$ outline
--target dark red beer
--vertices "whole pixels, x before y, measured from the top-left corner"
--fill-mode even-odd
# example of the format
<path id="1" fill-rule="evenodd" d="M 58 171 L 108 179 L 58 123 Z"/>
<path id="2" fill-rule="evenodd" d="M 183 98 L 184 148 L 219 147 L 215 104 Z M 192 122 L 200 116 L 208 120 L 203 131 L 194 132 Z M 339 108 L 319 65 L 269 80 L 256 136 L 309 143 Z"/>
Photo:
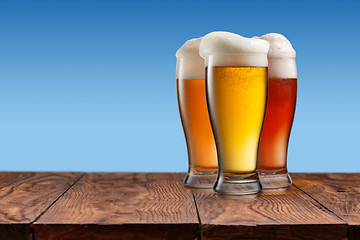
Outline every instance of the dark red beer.
<path id="1" fill-rule="evenodd" d="M 268 94 L 267 108 L 261 137 L 260 141 L 258 161 L 258 169 L 260 174 L 263 172 L 268 172 L 281 173 L 282 169 L 286 173 L 287 156 L 288 144 L 295 111 L 297 92 L 297 78 L 273 78 L 269 77 Z"/>

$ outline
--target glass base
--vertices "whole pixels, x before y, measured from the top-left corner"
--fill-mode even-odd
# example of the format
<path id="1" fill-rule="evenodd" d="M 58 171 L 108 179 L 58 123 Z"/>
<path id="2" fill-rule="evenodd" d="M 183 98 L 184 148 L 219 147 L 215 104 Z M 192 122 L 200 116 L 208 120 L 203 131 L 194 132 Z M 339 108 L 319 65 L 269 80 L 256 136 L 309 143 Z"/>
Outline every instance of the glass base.
<path id="1" fill-rule="evenodd" d="M 261 184 L 264 189 L 276 189 L 287 188 L 292 185 L 292 180 L 289 174 L 288 173 L 286 168 L 281 168 L 283 169 L 263 170 L 258 170 L 259 175 Z"/>
<path id="2" fill-rule="evenodd" d="M 186 187 L 194 188 L 209 189 L 213 188 L 214 183 L 216 179 L 217 174 L 217 170 L 198 170 L 190 169 L 184 179 L 184 183 Z"/>
<path id="3" fill-rule="evenodd" d="M 220 173 L 217 178 L 216 182 L 214 186 L 214 191 L 215 191 L 220 194 L 233 195 L 238 195 L 255 194 L 261 191 L 262 188 L 257 173 L 239 174 L 234 174 Z"/>

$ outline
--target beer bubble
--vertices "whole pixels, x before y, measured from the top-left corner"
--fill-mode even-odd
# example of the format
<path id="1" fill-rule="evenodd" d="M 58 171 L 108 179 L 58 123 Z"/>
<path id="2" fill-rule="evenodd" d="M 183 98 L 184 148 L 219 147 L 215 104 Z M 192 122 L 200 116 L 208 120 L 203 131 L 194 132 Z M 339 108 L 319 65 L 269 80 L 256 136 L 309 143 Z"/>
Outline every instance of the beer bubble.
<path id="1" fill-rule="evenodd" d="M 199 46 L 202 38 L 196 38 L 186 41 L 180 49 L 176 52 L 177 62 L 176 77 L 179 79 L 205 79 L 205 74 L 204 59 L 200 57 L 199 52 Z"/>
<path id="2" fill-rule="evenodd" d="M 256 39 L 246 38 L 234 33 L 226 32 L 213 32 L 204 36 L 200 44 L 200 56 L 210 61 L 213 66 L 250 66 L 267 67 L 267 58 L 266 56 L 269 49 L 269 45 L 267 41 L 260 39 Z"/>

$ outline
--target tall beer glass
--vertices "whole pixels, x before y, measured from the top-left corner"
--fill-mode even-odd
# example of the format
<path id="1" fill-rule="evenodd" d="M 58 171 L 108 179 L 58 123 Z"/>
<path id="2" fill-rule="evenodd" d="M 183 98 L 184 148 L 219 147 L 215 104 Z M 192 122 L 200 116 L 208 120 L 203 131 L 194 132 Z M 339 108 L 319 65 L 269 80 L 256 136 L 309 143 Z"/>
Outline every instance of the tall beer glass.
<path id="1" fill-rule="evenodd" d="M 291 178 L 287 170 L 287 156 L 288 144 L 295 111 L 297 92 L 297 75 L 295 59 L 295 52 L 290 43 L 283 35 L 271 33 L 260 37 L 266 40 L 270 43 L 270 50 L 268 54 L 269 74 L 269 83 L 267 107 L 263 130 L 260 141 L 259 154 L 258 171 L 263 188 L 284 188 L 290 186 L 292 182 Z"/>
<path id="2" fill-rule="evenodd" d="M 205 88 L 205 75 L 204 60 L 199 55 L 199 49 L 200 39 L 194 39 L 186 42 L 177 52 L 177 92 L 179 109 L 182 123 L 187 145 L 189 166 L 187 174 L 184 180 L 184 184 L 189 187 L 200 188 L 212 188 L 214 182 L 216 177 L 217 169 L 217 156 L 215 143 L 211 127 L 206 103 Z"/>
<path id="3" fill-rule="evenodd" d="M 256 193 L 261 190 L 257 170 L 258 146 L 266 108 L 268 75 L 267 60 L 268 43 L 264 41 L 245 38 L 235 34 L 224 32 L 214 32 L 205 36 L 201 42 L 200 51 L 201 56 L 206 58 L 206 87 L 207 101 L 212 128 L 214 133 L 218 156 L 218 174 L 214 189 L 217 193 L 235 195 Z"/>

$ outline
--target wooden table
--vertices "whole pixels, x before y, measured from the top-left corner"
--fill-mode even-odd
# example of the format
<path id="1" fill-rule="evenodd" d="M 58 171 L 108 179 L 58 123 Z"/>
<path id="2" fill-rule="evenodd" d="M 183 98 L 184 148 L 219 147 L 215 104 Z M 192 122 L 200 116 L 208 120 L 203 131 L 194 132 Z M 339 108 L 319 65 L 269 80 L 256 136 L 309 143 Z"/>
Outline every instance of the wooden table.
<path id="1" fill-rule="evenodd" d="M 223 196 L 215 194 L 209 190 L 190 190 L 183 187 L 182 180 L 185 173 L 102 173 L 38 172 L 0 172 L 0 239 L 13 240 L 24 239 L 28 240 L 93 239 L 105 240 L 122 239 L 325 239 L 360 239 L 360 173 L 340 173 L 318 174 L 292 173 L 294 184 L 287 192 L 265 192 L 255 196 Z"/>

